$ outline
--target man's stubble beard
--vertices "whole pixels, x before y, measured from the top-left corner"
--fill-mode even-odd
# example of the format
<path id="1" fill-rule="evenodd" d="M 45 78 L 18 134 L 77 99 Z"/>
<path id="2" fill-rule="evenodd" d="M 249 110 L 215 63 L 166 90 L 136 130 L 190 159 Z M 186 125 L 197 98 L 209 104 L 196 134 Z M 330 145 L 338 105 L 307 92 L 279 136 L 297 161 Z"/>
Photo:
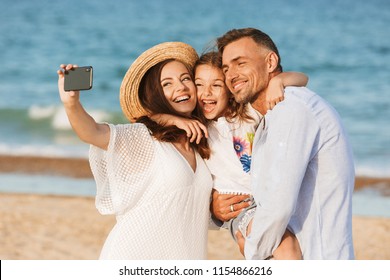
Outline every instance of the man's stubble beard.
<path id="1" fill-rule="evenodd" d="M 259 93 L 255 94 L 252 94 L 254 95 L 248 94 L 244 96 L 239 94 L 233 94 L 233 96 L 234 98 L 237 103 L 242 104 L 252 103 L 256 101 L 259 95 Z"/>

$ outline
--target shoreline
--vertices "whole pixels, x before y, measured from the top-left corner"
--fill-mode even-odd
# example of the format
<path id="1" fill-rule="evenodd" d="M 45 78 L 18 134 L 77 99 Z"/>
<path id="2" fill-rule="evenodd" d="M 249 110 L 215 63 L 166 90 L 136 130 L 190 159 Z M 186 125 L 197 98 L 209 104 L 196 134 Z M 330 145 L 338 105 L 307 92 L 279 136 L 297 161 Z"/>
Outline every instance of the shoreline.
<path id="1" fill-rule="evenodd" d="M 19 260 L 57 260 L 98 259 L 100 251 L 109 232 L 115 224 L 115 217 L 102 215 L 95 209 L 94 197 L 70 195 L 53 195 L 22 193 L 0 192 L 0 259 Z M 0 175 L 10 173 L 18 174 L 47 175 L 64 176 L 74 178 L 92 178 L 88 160 L 83 158 L 67 158 L 0 155 Z M 356 259 L 361 260 L 390 260 L 390 218 L 382 217 L 353 215 L 353 234 Z M 216 231 L 210 229 L 208 239 L 208 260 L 239 260 L 243 259 L 229 233 L 225 230 Z M 390 178 L 376 178 L 357 176 L 355 183 L 355 190 L 368 189 L 372 188 L 380 191 L 382 196 L 390 196 Z"/>
<path id="2" fill-rule="evenodd" d="M 0 155 L 0 173 L 13 173 L 36 174 L 49 175 L 64 176 L 74 178 L 93 178 L 89 164 L 88 159 L 84 158 L 49 157 L 31 156 Z M 355 179 L 355 191 L 364 188 L 380 185 L 381 193 L 386 196 L 390 196 L 390 177 L 379 177 L 361 176 L 357 175 Z"/>

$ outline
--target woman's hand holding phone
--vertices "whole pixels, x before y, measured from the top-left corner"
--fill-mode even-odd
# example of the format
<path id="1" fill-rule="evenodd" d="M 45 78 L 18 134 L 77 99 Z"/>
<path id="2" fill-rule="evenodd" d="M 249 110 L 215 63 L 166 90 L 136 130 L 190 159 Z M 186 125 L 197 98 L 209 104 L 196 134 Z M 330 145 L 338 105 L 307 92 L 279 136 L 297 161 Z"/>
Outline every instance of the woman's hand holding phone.
<path id="1" fill-rule="evenodd" d="M 81 140 L 87 143 L 98 147 L 105 150 L 107 149 L 110 137 L 110 130 L 108 124 L 98 124 L 85 110 L 79 100 L 79 90 L 74 90 L 66 91 L 64 87 L 65 85 L 65 78 L 66 72 L 79 68 L 77 65 L 69 64 L 68 65 L 62 64 L 57 72 L 58 76 L 58 86 L 61 100 L 63 104 L 70 123 L 73 129 Z M 89 81 L 89 78 L 85 79 Z"/>
<path id="2" fill-rule="evenodd" d="M 77 103 L 79 100 L 79 91 L 65 91 L 64 87 L 65 81 L 65 71 L 69 71 L 79 67 L 76 65 L 70 64 L 66 65 L 61 63 L 60 68 L 57 72 L 58 76 L 58 87 L 60 95 L 61 101 L 62 101 L 64 105 L 71 105 Z"/>

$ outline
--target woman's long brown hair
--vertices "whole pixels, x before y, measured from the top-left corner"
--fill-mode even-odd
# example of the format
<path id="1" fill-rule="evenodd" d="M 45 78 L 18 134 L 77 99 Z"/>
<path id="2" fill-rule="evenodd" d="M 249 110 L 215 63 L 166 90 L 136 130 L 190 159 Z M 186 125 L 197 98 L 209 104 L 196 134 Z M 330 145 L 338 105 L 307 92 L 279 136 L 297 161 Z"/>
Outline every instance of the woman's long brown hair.
<path id="1" fill-rule="evenodd" d="M 141 81 L 139 89 L 139 95 L 141 103 L 147 111 L 153 114 L 168 114 L 197 120 L 204 124 L 206 123 L 206 119 L 204 117 L 198 104 L 198 102 L 190 118 L 181 114 L 174 110 L 165 97 L 160 81 L 161 73 L 164 66 L 168 63 L 175 60 L 171 59 L 159 63 L 148 70 Z M 147 116 L 142 116 L 136 120 L 136 122 L 145 124 L 157 140 L 165 142 L 177 142 L 179 139 L 187 136 L 185 131 L 175 126 L 165 126 L 157 123 Z M 200 154 L 202 158 L 208 159 L 210 155 L 210 150 L 206 138 L 203 136 L 199 144 L 192 143 L 192 145 L 196 151 Z M 192 79 L 193 81 L 193 71 L 190 67 L 186 66 Z"/>

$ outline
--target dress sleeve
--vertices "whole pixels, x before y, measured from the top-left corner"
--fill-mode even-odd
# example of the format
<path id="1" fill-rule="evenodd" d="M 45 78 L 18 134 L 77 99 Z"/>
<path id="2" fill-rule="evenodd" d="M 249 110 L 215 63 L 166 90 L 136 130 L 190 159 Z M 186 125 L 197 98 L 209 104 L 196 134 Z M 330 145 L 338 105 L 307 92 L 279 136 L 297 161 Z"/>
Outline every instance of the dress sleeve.
<path id="1" fill-rule="evenodd" d="M 90 146 L 89 158 L 91 169 L 96 182 L 97 190 L 95 205 L 101 214 L 121 214 L 130 208 L 134 207 L 143 195 L 148 185 L 147 181 L 152 173 L 154 154 L 155 154 L 154 141 L 146 126 L 142 124 L 137 124 L 115 125 L 109 124 L 110 130 L 110 138 L 109 145 L 106 151 L 94 146 Z"/>

